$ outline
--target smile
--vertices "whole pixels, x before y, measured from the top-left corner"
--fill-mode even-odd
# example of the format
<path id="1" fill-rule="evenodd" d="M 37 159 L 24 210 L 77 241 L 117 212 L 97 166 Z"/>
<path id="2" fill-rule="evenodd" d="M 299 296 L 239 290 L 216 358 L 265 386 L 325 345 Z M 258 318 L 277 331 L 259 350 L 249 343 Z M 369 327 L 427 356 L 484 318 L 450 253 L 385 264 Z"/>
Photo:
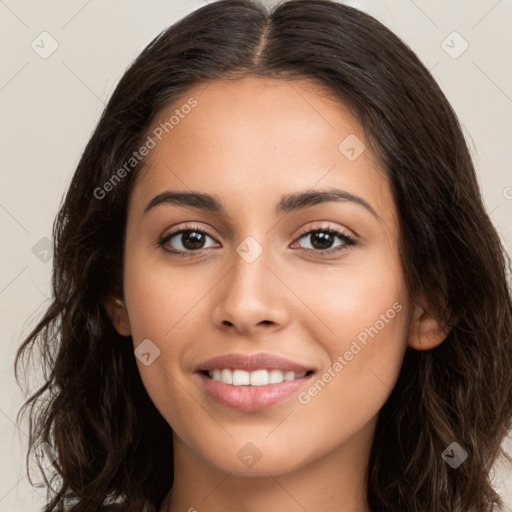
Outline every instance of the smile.
<path id="1" fill-rule="evenodd" d="M 277 369 L 260 369 L 253 371 L 247 371 L 240 369 L 214 369 L 207 372 L 208 375 L 212 380 L 235 386 L 263 386 L 271 384 L 279 384 L 285 381 L 290 381 L 304 377 L 310 372 L 305 371 L 298 373 L 291 371 L 284 371 Z"/>
<path id="2" fill-rule="evenodd" d="M 261 411 L 284 403 L 298 394 L 308 385 L 314 372 L 310 371 L 298 373 L 292 371 L 270 370 L 263 369 L 251 371 L 224 369 L 215 369 L 208 371 L 202 371 L 195 374 L 200 380 L 201 388 L 205 394 L 206 401 L 215 401 L 219 405 L 244 412 L 252 412 Z"/>

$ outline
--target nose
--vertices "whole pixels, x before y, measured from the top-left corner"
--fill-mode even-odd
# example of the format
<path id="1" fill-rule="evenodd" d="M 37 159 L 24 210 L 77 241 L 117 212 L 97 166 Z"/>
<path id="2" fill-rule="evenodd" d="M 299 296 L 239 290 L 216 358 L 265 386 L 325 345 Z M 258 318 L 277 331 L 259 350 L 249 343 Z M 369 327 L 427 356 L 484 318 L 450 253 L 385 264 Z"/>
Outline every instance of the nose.
<path id="1" fill-rule="evenodd" d="M 215 302 L 212 315 L 214 324 L 219 328 L 235 332 L 239 335 L 249 336 L 262 332 L 274 331 L 283 328 L 289 321 L 289 311 L 286 304 L 290 304 L 292 294 L 274 268 L 271 259 L 270 250 L 264 250 L 257 259 L 251 262 L 245 259 L 235 252 L 232 259 L 233 265 L 216 288 Z"/>

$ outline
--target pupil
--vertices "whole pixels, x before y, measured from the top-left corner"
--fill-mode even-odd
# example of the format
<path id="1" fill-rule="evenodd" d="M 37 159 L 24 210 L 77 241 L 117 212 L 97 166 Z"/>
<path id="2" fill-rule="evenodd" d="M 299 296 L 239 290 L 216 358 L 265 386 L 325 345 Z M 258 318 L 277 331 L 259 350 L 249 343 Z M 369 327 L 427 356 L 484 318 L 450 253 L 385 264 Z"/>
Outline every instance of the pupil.
<path id="1" fill-rule="evenodd" d="M 313 247 L 320 249 L 324 249 L 329 247 L 332 243 L 332 234 L 327 232 L 317 232 L 311 235 L 312 239 L 312 243 Z M 317 246 L 320 245 L 320 247 Z"/>
<path id="2" fill-rule="evenodd" d="M 192 231 L 190 232 L 182 234 L 182 243 L 186 248 L 191 249 L 196 249 L 201 248 L 201 246 L 204 242 L 202 233 Z M 312 240 L 312 244 L 315 248 L 322 249 L 328 248 L 332 243 L 332 234 L 327 232 L 317 232 L 310 235 Z"/>
<path id="3" fill-rule="evenodd" d="M 192 232 L 184 233 L 182 235 L 182 245 L 188 249 L 194 249 L 201 248 L 201 246 L 205 241 L 200 239 L 204 236 L 200 233 L 191 231 Z"/>

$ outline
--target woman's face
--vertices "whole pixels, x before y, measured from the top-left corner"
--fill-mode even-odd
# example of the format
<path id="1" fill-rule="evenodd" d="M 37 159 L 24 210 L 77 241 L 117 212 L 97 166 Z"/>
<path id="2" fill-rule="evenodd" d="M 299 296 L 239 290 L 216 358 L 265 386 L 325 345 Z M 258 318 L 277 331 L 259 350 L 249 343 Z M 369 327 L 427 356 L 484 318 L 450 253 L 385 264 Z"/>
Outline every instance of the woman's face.
<path id="1" fill-rule="evenodd" d="M 175 451 L 232 474 L 283 474 L 328 456 L 359 458 L 368 454 L 377 416 L 396 382 L 415 316 L 407 294 L 399 258 L 396 213 L 389 184 L 371 154 L 363 130 L 345 108 L 332 102 L 303 82 L 248 78 L 236 81 L 218 81 L 197 86 L 160 114 L 148 134 L 155 141 L 130 197 L 126 233 L 123 304 L 112 315 L 119 332 L 132 335 L 141 377 L 153 402 L 174 431 Z M 180 201 L 164 194 L 178 192 L 191 195 Z M 328 191 L 339 193 L 338 198 L 321 195 Z M 203 373 L 211 369 L 214 379 Z M 227 356 L 209 364 L 209 359 Z M 168 236 L 181 229 L 190 231 Z"/>

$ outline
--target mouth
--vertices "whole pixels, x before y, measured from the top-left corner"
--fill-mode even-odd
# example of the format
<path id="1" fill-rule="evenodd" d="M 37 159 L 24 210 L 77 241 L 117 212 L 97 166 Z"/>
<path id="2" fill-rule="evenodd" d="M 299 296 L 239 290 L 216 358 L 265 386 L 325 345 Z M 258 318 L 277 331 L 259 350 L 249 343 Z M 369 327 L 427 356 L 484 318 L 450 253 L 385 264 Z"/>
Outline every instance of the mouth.
<path id="1" fill-rule="evenodd" d="M 288 401 L 303 388 L 308 384 L 316 370 L 300 362 L 285 358 L 277 354 L 267 353 L 256 353 L 250 354 L 233 353 L 221 355 L 207 360 L 196 366 L 194 376 L 199 379 L 201 389 L 205 394 L 206 401 L 213 399 L 219 405 L 245 412 L 260 411 Z"/>
<path id="2" fill-rule="evenodd" d="M 259 369 L 251 371 L 236 369 L 219 369 L 197 371 L 195 375 L 200 379 L 200 387 L 205 396 L 206 401 L 210 403 L 213 398 L 214 403 L 223 407 L 245 413 L 261 411 L 274 407 L 285 405 L 307 386 L 315 372 L 311 370 L 299 373 L 274 369 Z"/>
<path id="3" fill-rule="evenodd" d="M 248 371 L 241 369 L 217 368 L 212 370 L 203 370 L 199 372 L 206 377 L 214 381 L 233 386 L 256 386 L 254 387 L 280 384 L 286 381 L 293 381 L 307 377 L 313 374 L 313 370 L 303 371 L 299 373 L 292 371 L 285 371 L 277 369 L 259 369 L 252 371 Z"/>

